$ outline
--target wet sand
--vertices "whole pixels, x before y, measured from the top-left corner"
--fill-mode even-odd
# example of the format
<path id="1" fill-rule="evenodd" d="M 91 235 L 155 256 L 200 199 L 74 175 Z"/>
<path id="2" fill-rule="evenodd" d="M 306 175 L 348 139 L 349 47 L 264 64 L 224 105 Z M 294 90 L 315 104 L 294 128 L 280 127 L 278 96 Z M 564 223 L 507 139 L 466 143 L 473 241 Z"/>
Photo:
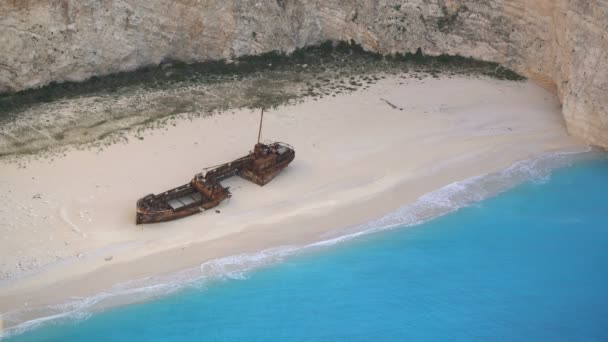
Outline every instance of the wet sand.
<path id="1" fill-rule="evenodd" d="M 246 154 L 256 142 L 259 112 L 243 109 L 206 117 L 178 120 L 172 125 L 143 133 L 131 133 L 129 142 L 111 145 L 103 151 L 71 150 L 52 159 L 31 160 L 21 164 L 0 160 L 0 313 L 58 303 L 75 296 L 87 296 L 105 290 L 118 283 L 193 267 L 211 259 L 283 245 L 301 245 L 321 240 L 328 231 L 363 223 L 414 201 L 424 194 L 462 179 L 503 169 L 517 161 L 547 152 L 581 148 L 582 144 L 567 135 L 556 97 L 534 83 L 505 81 L 470 77 L 411 79 L 390 77 L 364 90 L 270 110 L 265 115 L 263 138 L 288 142 L 296 148 L 296 160 L 268 185 L 261 187 L 236 177 L 223 182 L 230 187 L 234 197 L 217 207 L 220 213 L 208 212 L 173 222 L 135 226 L 135 201 L 149 193 L 158 193 L 185 183 L 204 168 L 231 160 Z"/>

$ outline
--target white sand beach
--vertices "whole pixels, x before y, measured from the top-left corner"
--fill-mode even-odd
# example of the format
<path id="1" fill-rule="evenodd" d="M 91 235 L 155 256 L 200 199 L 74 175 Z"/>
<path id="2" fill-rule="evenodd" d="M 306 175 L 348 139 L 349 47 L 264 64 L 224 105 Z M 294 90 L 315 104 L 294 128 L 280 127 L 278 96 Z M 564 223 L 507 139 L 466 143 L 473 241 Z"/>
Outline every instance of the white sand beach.
<path id="1" fill-rule="evenodd" d="M 365 90 L 270 110 L 265 116 L 262 138 L 287 142 L 296 148 L 296 160 L 268 185 L 261 187 L 236 177 L 223 182 L 231 187 L 232 198 L 211 211 L 172 222 L 135 226 L 135 202 L 148 193 L 158 193 L 188 182 L 205 167 L 229 161 L 246 154 L 256 142 L 259 111 L 242 109 L 202 118 L 177 120 L 175 124 L 143 134 L 143 141 L 132 136 L 128 143 L 113 144 L 102 151 L 72 150 L 51 159 L 27 161 L 24 167 L 0 159 L 0 312 L 60 303 L 70 297 L 91 295 L 128 280 L 185 269 L 215 258 L 277 246 L 304 244 L 320 240 L 322 235 L 330 230 L 366 222 L 414 201 L 424 194 L 456 181 L 505 168 L 517 161 L 547 152 L 583 148 L 582 144 L 567 135 L 556 96 L 532 82 L 515 82 L 469 77 L 410 79 L 390 77 Z"/>

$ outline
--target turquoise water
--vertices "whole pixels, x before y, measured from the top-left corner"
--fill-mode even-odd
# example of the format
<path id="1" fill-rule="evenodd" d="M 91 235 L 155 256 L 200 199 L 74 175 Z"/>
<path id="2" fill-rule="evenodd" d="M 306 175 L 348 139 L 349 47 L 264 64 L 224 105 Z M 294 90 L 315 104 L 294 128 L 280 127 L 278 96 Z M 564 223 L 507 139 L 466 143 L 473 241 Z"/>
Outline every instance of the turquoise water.
<path id="1" fill-rule="evenodd" d="M 386 231 L 361 237 L 332 247 L 308 250 L 274 265 L 249 272 L 246 278 L 218 280 L 196 288 L 190 288 L 156 300 L 107 310 L 80 320 L 69 320 L 47 325 L 16 336 L 9 341 L 268 341 L 394 340 L 399 341 L 608 341 L 608 159 L 602 158 L 557 170 L 544 182 L 527 182 L 499 195 L 414 227 Z"/>

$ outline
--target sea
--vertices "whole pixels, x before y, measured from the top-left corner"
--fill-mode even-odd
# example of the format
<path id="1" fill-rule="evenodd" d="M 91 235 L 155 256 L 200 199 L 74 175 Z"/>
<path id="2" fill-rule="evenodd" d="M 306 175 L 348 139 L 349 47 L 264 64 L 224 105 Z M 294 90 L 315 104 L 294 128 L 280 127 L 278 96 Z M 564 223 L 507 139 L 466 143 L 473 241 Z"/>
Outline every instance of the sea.
<path id="1" fill-rule="evenodd" d="M 608 341 L 608 154 L 597 151 L 582 153 L 554 153 L 519 162 L 504 171 L 476 177 L 452 184 L 421 197 L 416 203 L 362 225 L 332 231 L 312 245 L 282 247 L 205 262 L 197 268 L 162 277 L 148 278 L 121 285 L 90 298 L 76 298 L 64 305 L 45 308 L 46 316 L 5 329 L 3 337 L 5 341 L 87 341 L 365 341 Z M 4 322 L 18 321 L 22 311 L 4 314 Z"/>

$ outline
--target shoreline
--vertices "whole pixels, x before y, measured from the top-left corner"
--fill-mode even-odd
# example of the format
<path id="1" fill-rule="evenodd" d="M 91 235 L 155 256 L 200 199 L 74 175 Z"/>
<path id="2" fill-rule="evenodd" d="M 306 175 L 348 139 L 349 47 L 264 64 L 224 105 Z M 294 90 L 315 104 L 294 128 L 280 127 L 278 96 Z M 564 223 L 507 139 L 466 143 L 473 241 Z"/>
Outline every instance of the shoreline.
<path id="1" fill-rule="evenodd" d="M 245 110 L 189 121 L 183 120 L 164 132 L 151 132 L 141 141 L 111 146 L 99 155 L 89 151 L 74 151 L 52 163 L 33 161 L 23 171 L 10 164 L 0 165 L 0 169 L 10 171 L 16 186 L 23 185 L 39 172 L 58 182 L 40 190 L 42 199 L 59 204 L 51 209 L 56 220 L 47 219 L 53 238 L 67 253 L 46 270 L 20 279 L 6 280 L 1 284 L 0 311 L 5 312 L 62 303 L 68 298 L 95 294 L 127 281 L 191 268 L 210 260 L 282 246 L 312 244 L 332 230 L 364 223 L 415 202 L 423 195 L 452 183 L 505 169 L 515 162 L 549 152 L 584 148 L 582 144 L 567 136 L 556 99 L 551 94 L 530 82 L 518 83 L 475 78 L 460 77 L 452 79 L 411 80 L 402 85 L 398 77 L 384 80 L 365 91 L 272 110 L 267 119 L 265 137 L 288 142 L 296 147 L 296 160 L 266 187 L 258 188 L 236 179 L 224 182 L 235 190 L 233 200 L 218 206 L 222 214 L 205 213 L 181 221 L 137 228 L 129 220 L 136 197 L 145 194 L 144 187 L 156 193 L 186 180 L 205 166 L 224 159 L 252 141 L 257 132 L 250 131 L 258 115 Z M 214 151 L 204 151 L 204 163 L 187 157 L 201 151 L 200 146 L 217 140 L 226 142 Z M 141 174 L 150 167 L 141 165 L 141 161 L 159 166 L 158 174 Z M 127 171 L 139 171 L 137 178 L 126 172 L 126 182 L 114 168 L 122 166 Z M 44 211 L 36 207 L 33 219 L 39 228 Z M 382 102 L 381 97 L 404 108 L 398 111 Z M 111 218 L 112 211 L 128 203 L 132 205 Z M 11 236 L 13 245 L 29 238 L 25 236 Z M 80 175 L 76 163 L 94 174 Z M 15 206 L 32 196 L 26 191 L 27 196 L 16 200 Z M 95 169 L 113 161 L 113 168 Z M 9 190 L 9 185 L 1 182 L 2 190 Z M 25 223 L 13 216 L 13 224 Z M 53 188 L 65 197 L 55 196 Z M 203 234 L 200 227 L 210 227 Z"/>
<path id="2" fill-rule="evenodd" d="M 500 194 L 527 181 L 541 181 L 557 169 L 570 166 L 574 163 L 606 157 L 605 153 L 591 148 L 582 150 L 550 152 L 524 160 L 517 161 L 508 168 L 491 173 L 472 177 L 452 183 L 421 196 L 418 200 L 397 210 L 363 224 L 355 225 L 356 230 L 346 229 L 331 230 L 322 235 L 324 239 L 301 245 L 282 245 L 256 251 L 226 256 L 195 263 L 193 267 L 165 272 L 119 283 L 106 290 L 87 297 L 73 297 L 59 307 L 55 305 L 39 309 L 56 310 L 32 315 L 26 314 L 22 315 L 23 321 L 6 327 L 5 335 L 0 334 L 0 338 L 13 336 L 39 327 L 45 323 L 86 316 L 112 307 L 141 303 L 191 288 L 195 288 L 226 279 L 245 279 L 250 272 L 277 264 L 288 258 L 309 252 L 313 253 L 372 234 L 381 233 L 388 230 L 412 228 Z M 426 204 L 425 196 L 449 196 L 450 206 L 439 205 L 435 208 L 430 208 L 433 213 L 414 218 L 410 216 L 406 218 L 400 217 L 396 223 L 393 216 L 400 216 L 402 211 L 417 211 L 419 204 Z M 466 192 L 467 184 L 477 188 L 482 183 L 492 184 L 497 181 L 504 181 L 508 182 L 481 195 L 475 194 L 476 199 L 471 199 Z M 184 256 L 184 248 L 174 248 L 147 257 L 160 261 Z M 138 259 L 128 262 L 128 268 L 149 265 L 145 260 Z M 92 278 L 104 274 L 104 270 L 97 270 L 85 276 Z M 530 168 L 545 158 L 548 164 L 537 169 Z M 195 243 L 187 248 L 205 247 L 207 243 Z M 88 281 L 83 277 L 77 281 Z M 455 192 L 452 187 L 459 188 Z M 464 198 L 457 197 L 464 194 Z"/>

